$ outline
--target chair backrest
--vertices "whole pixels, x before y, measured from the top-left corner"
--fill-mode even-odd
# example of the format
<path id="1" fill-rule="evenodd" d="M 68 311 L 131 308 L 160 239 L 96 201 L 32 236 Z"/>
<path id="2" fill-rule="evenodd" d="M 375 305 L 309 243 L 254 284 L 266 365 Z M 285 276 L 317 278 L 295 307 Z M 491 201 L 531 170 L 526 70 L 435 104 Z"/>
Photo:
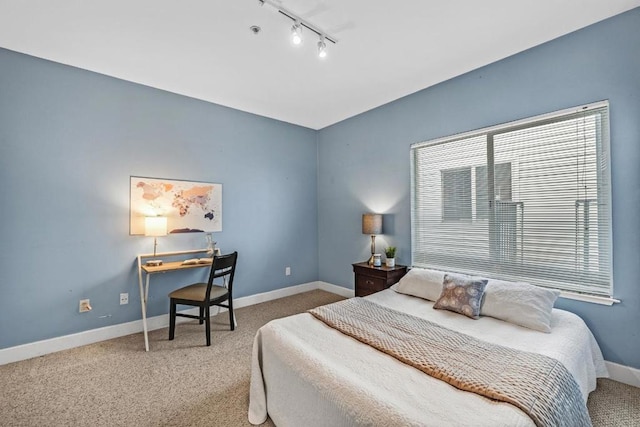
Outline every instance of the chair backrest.
<path id="1" fill-rule="evenodd" d="M 209 298 L 214 279 L 223 277 L 226 282 L 229 294 L 232 295 L 232 290 L 238 253 L 236 251 L 227 255 L 214 256 L 208 282 L 206 298 Z"/>

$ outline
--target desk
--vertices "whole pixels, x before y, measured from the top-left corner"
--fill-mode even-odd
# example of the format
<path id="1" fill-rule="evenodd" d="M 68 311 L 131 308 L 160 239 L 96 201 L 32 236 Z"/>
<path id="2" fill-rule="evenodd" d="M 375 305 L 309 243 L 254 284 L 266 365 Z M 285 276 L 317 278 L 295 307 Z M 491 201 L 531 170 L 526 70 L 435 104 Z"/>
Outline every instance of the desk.
<path id="1" fill-rule="evenodd" d="M 150 276 L 154 274 L 175 271 L 192 269 L 196 268 L 211 267 L 211 263 L 206 263 L 183 265 L 182 260 L 176 261 L 166 262 L 158 266 L 147 266 L 142 263 L 143 259 L 153 258 L 172 257 L 181 255 L 207 253 L 208 249 L 199 249 L 197 250 L 191 250 L 159 253 L 153 254 L 138 254 L 137 259 L 139 286 L 145 345 L 145 350 L 149 351 L 148 331 L 146 314 L 147 312 L 147 305 Z M 145 274 L 145 284 L 143 288 L 143 271 Z"/>

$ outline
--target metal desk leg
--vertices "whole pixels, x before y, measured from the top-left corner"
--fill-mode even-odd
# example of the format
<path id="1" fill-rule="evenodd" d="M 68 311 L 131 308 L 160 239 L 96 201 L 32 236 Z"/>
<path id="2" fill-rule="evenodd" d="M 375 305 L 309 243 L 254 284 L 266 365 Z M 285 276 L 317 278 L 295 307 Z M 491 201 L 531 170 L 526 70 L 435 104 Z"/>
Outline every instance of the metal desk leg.
<path id="1" fill-rule="evenodd" d="M 143 327 L 145 343 L 145 351 L 149 352 L 148 332 L 146 314 L 146 309 L 148 289 L 149 279 L 149 274 L 146 275 L 147 293 L 143 289 L 141 260 L 138 256 L 138 262 L 139 288 L 140 296 Z"/>
<path id="2" fill-rule="evenodd" d="M 144 294 L 144 305 L 143 322 L 143 326 L 145 342 L 145 347 L 146 351 L 150 351 L 149 350 L 148 328 L 146 315 L 148 299 L 149 285 L 150 278 L 151 274 L 146 274 L 146 282 Z"/>

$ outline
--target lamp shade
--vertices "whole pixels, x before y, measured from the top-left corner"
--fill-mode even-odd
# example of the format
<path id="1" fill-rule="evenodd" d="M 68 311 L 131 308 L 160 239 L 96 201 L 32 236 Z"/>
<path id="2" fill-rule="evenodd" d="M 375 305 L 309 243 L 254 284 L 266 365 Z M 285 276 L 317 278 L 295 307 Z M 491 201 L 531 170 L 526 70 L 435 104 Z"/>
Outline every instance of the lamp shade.
<path id="1" fill-rule="evenodd" d="M 382 233 L 382 214 L 367 213 L 362 215 L 362 233 L 370 235 L 377 235 Z"/>
<path id="2" fill-rule="evenodd" d="M 145 236 L 163 236 L 167 235 L 167 217 L 145 217 Z"/>

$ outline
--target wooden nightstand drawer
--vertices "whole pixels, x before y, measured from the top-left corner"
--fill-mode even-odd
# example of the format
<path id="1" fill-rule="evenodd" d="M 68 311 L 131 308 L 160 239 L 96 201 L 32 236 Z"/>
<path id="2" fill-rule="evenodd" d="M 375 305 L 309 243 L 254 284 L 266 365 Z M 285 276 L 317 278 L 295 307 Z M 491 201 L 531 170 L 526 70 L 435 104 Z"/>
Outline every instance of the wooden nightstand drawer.
<path id="1" fill-rule="evenodd" d="M 370 267 L 368 266 L 363 268 L 359 266 L 357 273 L 363 275 L 381 279 L 386 282 L 388 275 L 389 271 L 383 270 L 384 267 Z"/>
<path id="2" fill-rule="evenodd" d="M 356 284 L 357 296 L 362 296 L 377 292 L 386 288 L 386 279 L 382 278 L 369 276 L 357 275 L 356 280 Z"/>
<path id="3" fill-rule="evenodd" d="M 353 264 L 353 270 L 355 274 L 355 296 L 365 296 L 385 289 L 398 282 L 402 276 L 406 274 L 407 267 L 399 265 L 390 268 L 385 266 L 377 267 L 370 266 L 367 262 Z"/>

